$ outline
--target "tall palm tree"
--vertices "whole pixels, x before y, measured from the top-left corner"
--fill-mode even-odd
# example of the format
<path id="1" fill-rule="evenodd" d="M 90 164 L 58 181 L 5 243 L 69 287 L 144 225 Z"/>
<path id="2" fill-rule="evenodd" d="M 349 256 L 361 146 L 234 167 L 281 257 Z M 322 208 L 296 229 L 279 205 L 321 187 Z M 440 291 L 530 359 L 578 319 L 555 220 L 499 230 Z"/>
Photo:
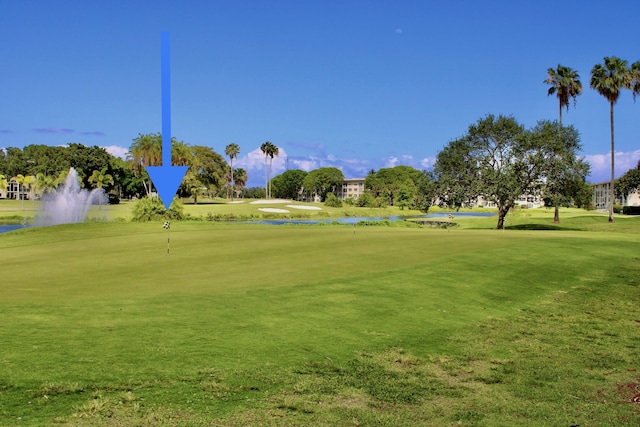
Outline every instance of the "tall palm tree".
<path id="1" fill-rule="evenodd" d="M 556 94 L 559 101 L 559 128 L 562 129 L 562 111 L 564 106 L 568 112 L 569 106 L 569 99 L 572 98 L 575 107 L 577 100 L 577 96 L 582 93 L 582 86 L 578 72 L 569 67 L 558 65 L 556 69 L 550 68 L 549 67 L 547 79 L 543 82 L 552 86 L 548 90 L 548 95 Z"/>
<path id="2" fill-rule="evenodd" d="M 151 189 L 151 182 L 146 175 L 145 170 L 145 166 L 156 166 L 161 163 L 162 155 L 162 140 L 160 134 L 152 134 L 146 135 L 141 134 L 134 139 L 127 155 L 127 159 L 129 166 L 133 171 L 135 176 L 142 176 L 142 182 L 146 192 L 150 195 Z"/>
<path id="3" fill-rule="evenodd" d="M 640 61 L 635 61 L 631 66 L 631 82 L 630 86 L 634 100 L 635 101 L 637 95 L 640 94 Z"/>
<path id="4" fill-rule="evenodd" d="M 231 188 L 235 187 L 234 175 L 233 170 L 233 159 L 237 157 L 240 151 L 240 147 L 237 144 L 233 143 L 226 146 L 225 150 L 225 154 L 229 157 L 230 161 L 231 175 Z M 229 186 L 227 192 L 227 200 L 229 196 Z M 232 192 L 232 200 L 233 198 L 233 190 Z"/>
<path id="5" fill-rule="evenodd" d="M 591 73 L 590 87 L 594 89 L 608 100 L 610 104 L 610 121 L 611 143 L 611 173 L 610 192 L 609 215 L 609 222 L 613 222 L 614 182 L 614 162 L 615 154 L 614 131 L 614 106 L 618 99 L 621 89 L 627 88 L 631 88 L 631 74 L 626 61 L 616 57 L 604 57 L 604 66 L 601 64 L 597 64 L 592 68 Z"/>
<path id="6" fill-rule="evenodd" d="M 577 100 L 577 96 L 582 93 L 582 84 L 579 78 L 578 72 L 569 67 L 558 65 L 556 69 L 550 68 L 547 70 L 548 74 L 547 78 L 543 82 L 552 86 L 548 90 L 548 96 L 556 94 L 559 102 L 559 122 L 558 131 L 559 141 L 562 141 L 562 113 L 563 107 L 569 110 L 569 99 L 572 98 L 575 107 Z M 559 222 L 559 208 L 558 203 L 556 203 L 554 215 L 554 222 Z"/>
<path id="7" fill-rule="evenodd" d="M 279 152 L 278 147 L 268 141 L 261 145 L 261 150 L 265 156 L 265 190 L 267 198 L 271 198 L 270 176 L 271 175 L 273 158 L 278 156 Z M 267 162 L 269 159 L 269 164 L 268 175 L 267 172 Z"/>

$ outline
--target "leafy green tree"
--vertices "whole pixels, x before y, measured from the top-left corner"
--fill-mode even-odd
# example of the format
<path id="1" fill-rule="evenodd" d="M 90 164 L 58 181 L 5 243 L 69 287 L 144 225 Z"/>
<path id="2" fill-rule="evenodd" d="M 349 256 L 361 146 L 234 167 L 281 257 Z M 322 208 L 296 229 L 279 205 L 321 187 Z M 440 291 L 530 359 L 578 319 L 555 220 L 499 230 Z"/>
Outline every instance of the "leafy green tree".
<path id="1" fill-rule="evenodd" d="M 182 185 L 187 191 L 194 200 L 194 204 L 198 204 L 198 197 L 203 194 L 204 194 L 206 189 L 204 185 L 191 170 L 188 170 L 183 180 Z"/>
<path id="2" fill-rule="evenodd" d="M 28 165 L 27 160 L 23 152 L 20 148 L 12 147 L 6 147 L 6 154 L 0 157 L 0 171 L 8 177 L 13 177 L 19 174 L 28 174 Z"/>
<path id="3" fill-rule="evenodd" d="M 356 201 L 356 205 L 359 207 L 366 207 L 373 208 L 375 205 L 375 199 L 372 194 L 368 191 L 366 191 L 359 196 Z"/>
<path id="4" fill-rule="evenodd" d="M 610 192 L 609 217 L 609 222 L 614 222 L 613 212 L 614 190 L 615 178 L 614 180 L 615 154 L 614 131 L 614 106 L 618 99 L 621 89 L 629 88 L 631 84 L 631 74 L 626 61 L 616 57 L 604 57 L 604 66 L 601 64 L 596 64 L 591 71 L 590 87 L 594 89 L 601 95 L 606 98 L 610 105 L 610 123 L 611 145 L 611 176 L 610 180 L 611 184 Z"/>
<path id="5" fill-rule="evenodd" d="M 265 156 L 265 188 L 266 198 L 271 198 L 271 188 L 269 184 L 272 171 L 272 166 L 273 158 L 278 156 L 279 152 L 279 148 L 269 141 L 267 141 L 261 145 L 261 150 Z M 267 173 L 267 162 L 269 159 L 269 167 Z"/>
<path id="6" fill-rule="evenodd" d="M 240 151 L 240 147 L 237 144 L 233 143 L 228 145 L 225 149 L 225 154 L 229 157 L 230 161 L 230 167 L 231 187 L 228 187 L 227 192 L 227 200 L 229 197 L 229 189 L 235 186 L 234 178 L 233 159 L 237 157 Z M 233 197 L 233 191 L 232 193 L 232 199 Z"/>
<path id="7" fill-rule="evenodd" d="M 288 170 L 283 173 L 272 178 L 271 182 L 273 193 L 276 198 L 290 199 L 297 200 L 303 188 L 304 184 L 304 180 L 308 174 L 305 170 L 293 169 L 292 170 Z"/>
<path id="8" fill-rule="evenodd" d="M 133 170 L 128 166 L 126 161 L 118 157 L 113 156 L 110 161 L 110 174 L 112 175 L 114 182 L 114 189 L 121 198 L 128 198 L 134 196 L 138 197 L 143 194 L 145 194 L 145 190 L 142 179 L 134 174 Z"/>
<path id="9" fill-rule="evenodd" d="M 399 188 L 396 194 L 395 198 L 394 205 L 399 206 L 401 210 L 412 205 L 416 192 L 416 188 L 412 181 L 409 180 L 405 185 Z"/>
<path id="10" fill-rule="evenodd" d="M 47 176 L 55 176 L 62 170 L 68 170 L 71 166 L 69 159 L 71 157 L 66 153 L 71 149 L 67 147 L 41 145 L 28 145 L 23 148 L 23 154 L 27 164 L 27 168 L 24 172 L 36 176 L 41 173 Z"/>
<path id="11" fill-rule="evenodd" d="M 569 101 L 572 97 L 575 108 L 577 100 L 577 96 L 582 93 L 582 86 L 578 72 L 569 67 L 558 65 L 556 69 L 550 68 L 548 70 L 548 75 L 545 81 L 543 82 L 552 86 L 548 90 L 548 96 L 555 94 L 557 96 L 559 103 L 559 131 L 562 132 L 562 112 L 563 108 L 569 109 Z"/>
<path id="12" fill-rule="evenodd" d="M 243 189 L 243 197 L 253 199 L 259 199 L 264 198 L 266 197 L 266 193 L 264 188 L 260 187 L 249 187 L 251 188 L 247 188 Z"/>
<path id="13" fill-rule="evenodd" d="M 372 170 L 365 179 L 365 188 L 372 192 L 373 196 L 379 198 L 384 195 L 385 203 L 393 205 L 397 199 L 397 195 L 400 189 L 406 186 L 410 183 L 415 187 L 423 177 L 423 172 L 409 166 L 401 165 L 390 168 L 383 168 L 376 172 Z"/>
<path id="14" fill-rule="evenodd" d="M 333 167 L 324 167 L 309 172 L 304 179 L 303 184 L 304 191 L 310 196 L 317 195 L 320 199 L 320 201 L 324 201 L 328 192 L 332 192 L 335 194 L 336 191 L 341 188 L 344 181 L 344 175 L 340 169 Z"/>
<path id="15" fill-rule="evenodd" d="M 90 147 L 76 143 L 70 143 L 68 147 L 63 151 L 64 157 L 68 162 L 69 166 L 75 168 L 82 181 L 82 187 L 88 187 L 92 184 L 88 180 L 91 172 L 95 170 L 99 171 L 106 167 L 110 175 L 110 165 L 112 157 L 105 149 L 96 146 Z"/>
<path id="16" fill-rule="evenodd" d="M 436 192 L 441 205 L 457 211 L 464 205 L 470 205 L 474 204 L 480 194 L 480 190 L 477 179 L 479 172 L 479 164 L 475 163 L 471 153 L 470 144 L 467 136 L 450 142 L 437 155 L 434 167 L 434 175 L 436 182 Z"/>
<path id="17" fill-rule="evenodd" d="M 417 210 L 427 213 L 432 205 L 434 204 L 437 198 L 437 184 L 435 181 L 434 174 L 429 171 L 423 171 L 420 178 L 416 184 L 416 191 L 411 208 Z"/>
<path id="18" fill-rule="evenodd" d="M 543 180 L 544 184 L 542 192 L 544 199 L 545 205 L 554 207 L 554 222 L 559 223 L 559 206 L 568 205 L 578 198 L 585 185 L 590 166 L 587 162 L 576 155 L 582 149 L 578 132 L 573 126 L 563 127 L 556 122 L 546 121 L 540 121 L 531 131 L 531 138 L 538 139 L 536 145 L 546 148 L 546 153 L 543 153 Z"/>
<path id="19" fill-rule="evenodd" d="M 466 198 L 479 195 L 495 203 L 498 209 L 497 229 L 503 229 L 505 217 L 520 195 L 535 193 L 540 189 L 545 156 L 549 151 L 548 142 L 543 138 L 533 137 L 532 132 L 528 132 L 512 117 L 488 115 L 469 127 L 466 135 L 450 144 L 456 145 L 454 152 L 460 158 L 451 163 L 459 164 L 466 171 L 464 178 L 475 175 L 475 184 L 468 189 L 469 194 L 462 194 Z M 442 170 L 439 178 L 450 178 L 445 175 L 456 171 Z"/>
<path id="20" fill-rule="evenodd" d="M 204 146 L 191 146 L 190 148 L 192 155 L 192 162 L 189 169 L 193 174 L 194 178 L 198 180 L 206 188 L 209 195 L 214 196 L 222 189 L 225 184 L 229 169 L 228 165 L 224 158 L 210 147 Z"/>
<path id="21" fill-rule="evenodd" d="M 325 201 L 324 202 L 325 206 L 337 208 L 342 207 L 342 201 L 332 192 L 328 192 L 326 195 Z"/>
<path id="22" fill-rule="evenodd" d="M 616 184 L 616 194 L 621 198 L 635 191 L 640 191 L 640 162 L 639 160 L 637 167 L 629 170 L 619 178 Z"/>

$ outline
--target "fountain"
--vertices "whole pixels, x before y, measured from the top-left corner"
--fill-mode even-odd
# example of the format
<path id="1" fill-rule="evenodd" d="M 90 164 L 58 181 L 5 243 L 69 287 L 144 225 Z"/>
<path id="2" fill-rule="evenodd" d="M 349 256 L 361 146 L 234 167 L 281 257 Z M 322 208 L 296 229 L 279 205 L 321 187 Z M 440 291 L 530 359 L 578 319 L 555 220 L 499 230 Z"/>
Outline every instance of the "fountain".
<path id="1" fill-rule="evenodd" d="M 55 225 L 59 224 L 85 222 L 90 206 L 99 203 L 106 204 L 108 200 L 103 189 L 98 188 L 91 191 L 81 188 L 76 170 L 71 167 L 63 185 L 45 194 L 42 199 L 42 204 L 41 213 L 35 221 L 36 225 Z"/>

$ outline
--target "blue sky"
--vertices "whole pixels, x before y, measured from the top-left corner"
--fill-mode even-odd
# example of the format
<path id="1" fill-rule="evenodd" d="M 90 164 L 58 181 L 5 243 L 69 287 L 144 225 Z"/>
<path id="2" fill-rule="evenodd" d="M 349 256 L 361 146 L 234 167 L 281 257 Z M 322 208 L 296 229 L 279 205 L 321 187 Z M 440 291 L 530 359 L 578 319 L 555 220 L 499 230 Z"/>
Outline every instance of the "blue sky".
<path id="1" fill-rule="evenodd" d="M 618 1 L 609 6 L 596 1 L 506 1 L 312 0 L 108 1 L 0 1 L 0 147 L 34 144 L 62 145 L 72 142 L 109 147 L 110 152 L 124 154 L 137 134 L 161 131 L 160 33 L 167 30 L 171 37 L 171 64 L 172 128 L 174 136 L 189 144 L 211 146 L 221 154 L 228 143 L 237 143 L 241 149 L 238 165 L 249 170 L 249 185 L 261 186 L 263 158 L 258 146 L 271 140 L 282 152 L 274 163 L 274 174 L 290 168 L 341 167 L 346 177 L 363 177 L 368 170 L 403 164 L 429 169 L 439 150 L 487 113 L 511 115 L 529 128 L 542 119 L 557 119 L 557 98 L 547 96 L 546 69 L 561 64 L 579 71 L 585 92 L 562 118 L 580 131 L 586 159 L 592 164 L 591 181 L 607 180 L 610 148 L 608 102 L 589 87 L 590 69 L 605 56 L 618 56 L 632 63 L 640 59 L 636 18 L 640 12 L 640 2 Z M 640 107 L 626 90 L 616 105 L 616 176 L 636 165 L 640 157 Z"/>

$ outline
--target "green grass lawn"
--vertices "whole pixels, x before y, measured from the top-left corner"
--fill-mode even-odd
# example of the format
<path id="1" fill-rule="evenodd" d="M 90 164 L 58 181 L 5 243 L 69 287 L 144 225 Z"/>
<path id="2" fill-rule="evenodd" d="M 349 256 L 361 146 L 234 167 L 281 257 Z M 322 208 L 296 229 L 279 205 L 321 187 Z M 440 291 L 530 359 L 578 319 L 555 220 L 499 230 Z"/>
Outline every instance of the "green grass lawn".
<path id="1" fill-rule="evenodd" d="M 143 224 L 103 222 L 25 229 L 0 235 L 2 278 L 0 285 L 0 425 L 483 425 L 639 425 L 640 405 L 633 402 L 640 380 L 636 346 L 640 335 L 640 220 L 620 217 L 610 225 L 605 215 L 566 211 L 555 229 L 539 230 L 552 224 L 550 210 L 514 213 L 506 231 L 490 230 L 496 219 L 460 219 L 460 227 L 450 229 L 332 226 L 273 226 L 185 221 L 174 223 L 169 233 L 159 223 Z M 167 239 L 170 235 L 171 255 L 167 257 Z"/>

